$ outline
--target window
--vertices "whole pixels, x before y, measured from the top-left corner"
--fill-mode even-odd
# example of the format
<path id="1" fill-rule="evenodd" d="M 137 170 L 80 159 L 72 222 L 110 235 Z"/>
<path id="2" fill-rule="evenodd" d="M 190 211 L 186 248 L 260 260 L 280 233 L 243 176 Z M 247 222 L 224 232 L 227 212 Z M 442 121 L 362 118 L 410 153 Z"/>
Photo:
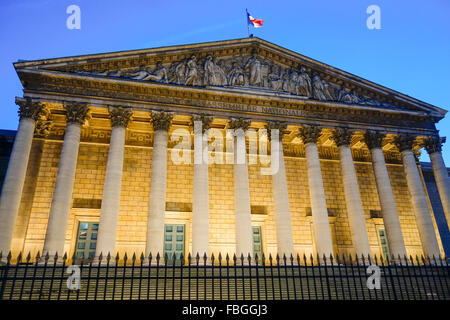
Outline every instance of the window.
<path id="1" fill-rule="evenodd" d="M 380 244 L 382 250 L 382 254 L 385 262 L 388 263 L 389 263 L 389 249 L 386 234 L 385 229 L 379 228 L 381 229 L 378 229 Z"/>
<path id="2" fill-rule="evenodd" d="M 263 254 L 262 240 L 261 227 L 259 226 L 254 226 L 252 227 L 253 237 L 253 249 L 255 257 L 256 257 L 257 254 L 258 260 L 260 262 Z"/>
<path id="3" fill-rule="evenodd" d="M 167 260 L 168 265 L 172 262 L 174 257 L 175 257 L 177 263 L 183 264 L 185 262 L 180 260 L 181 255 L 185 256 L 184 255 L 185 243 L 185 225 L 165 225 L 165 233 L 164 240 L 165 238 L 164 251 L 164 257 L 167 253 L 168 262 Z"/>
<path id="4" fill-rule="evenodd" d="M 77 235 L 75 250 L 75 257 L 79 259 L 83 259 L 87 258 L 91 259 L 95 257 L 95 252 L 97 239 L 98 229 L 99 224 L 96 222 L 80 222 Z"/>

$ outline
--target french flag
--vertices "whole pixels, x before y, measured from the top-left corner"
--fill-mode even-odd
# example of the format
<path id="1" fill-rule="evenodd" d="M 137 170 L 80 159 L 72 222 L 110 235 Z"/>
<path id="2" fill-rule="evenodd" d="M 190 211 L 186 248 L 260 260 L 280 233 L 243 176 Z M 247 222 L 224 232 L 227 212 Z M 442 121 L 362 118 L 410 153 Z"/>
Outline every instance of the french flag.
<path id="1" fill-rule="evenodd" d="M 265 20 L 260 19 L 256 19 L 251 16 L 247 10 L 247 17 L 248 25 L 252 25 L 253 27 L 258 28 L 262 26 L 264 21 Z"/>

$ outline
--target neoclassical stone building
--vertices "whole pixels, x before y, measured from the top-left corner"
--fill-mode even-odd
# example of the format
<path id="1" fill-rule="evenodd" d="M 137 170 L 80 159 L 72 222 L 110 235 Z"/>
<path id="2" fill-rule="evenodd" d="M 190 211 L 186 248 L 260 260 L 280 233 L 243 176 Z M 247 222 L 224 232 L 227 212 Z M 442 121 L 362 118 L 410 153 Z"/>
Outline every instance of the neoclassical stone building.
<path id="1" fill-rule="evenodd" d="M 429 154 L 446 218 L 450 221 L 450 188 L 441 150 L 442 141 L 434 124 L 444 117 L 446 111 L 257 38 L 225 41 L 14 63 L 24 89 L 23 98 L 17 98 L 20 122 L 2 192 L 0 206 L 0 251 L 63 254 L 79 257 L 93 257 L 101 253 L 183 253 L 304 254 L 441 255 L 443 249 L 417 157 L 423 146 Z M 271 174 L 262 174 L 269 165 L 270 151 L 274 155 L 277 140 L 282 142 L 277 157 L 280 166 Z M 239 160 L 238 147 L 246 150 L 246 157 Z M 209 159 L 210 163 L 194 161 L 195 155 Z M 200 130 L 195 129 L 195 122 L 202 124 Z"/>

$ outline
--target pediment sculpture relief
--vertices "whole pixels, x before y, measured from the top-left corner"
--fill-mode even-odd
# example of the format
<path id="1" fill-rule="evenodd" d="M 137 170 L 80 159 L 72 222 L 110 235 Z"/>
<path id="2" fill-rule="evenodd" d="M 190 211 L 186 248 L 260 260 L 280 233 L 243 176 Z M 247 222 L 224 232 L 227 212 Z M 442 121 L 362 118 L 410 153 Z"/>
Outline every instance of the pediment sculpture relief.
<path id="1" fill-rule="evenodd" d="M 126 78 L 133 80 L 192 86 L 246 87 L 252 89 L 262 89 L 309 98 L 315 100 L 339 102 L 353 104 L 392 107 L 389 103 L 383 102 L 360 95 L 342 85 L 338 85 L 323 79 L 315 72 L 309 73 L 305 66 L 294 68 L 283 66 L 258 56 L 258 52 L 254 49 L 250 56 L 242 56 L 218 59 L 212 55 L 208 55 L 204 58 L 200 59 L 194 54 L 188 58 L 165 66 L 159 60 L 153 68 L 141 65 L 138 69 L 89 72 L 91 75 Z"/>

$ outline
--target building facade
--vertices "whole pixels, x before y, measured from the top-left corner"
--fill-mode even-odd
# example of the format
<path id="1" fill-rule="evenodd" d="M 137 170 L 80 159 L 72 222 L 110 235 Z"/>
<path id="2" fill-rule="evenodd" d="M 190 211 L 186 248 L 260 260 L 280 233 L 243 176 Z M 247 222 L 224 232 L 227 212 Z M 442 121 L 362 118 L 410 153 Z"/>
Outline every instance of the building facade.
<path id="1" fill-rule="evenodd" d="M 383 255 L 445 255 L 417 155 L 424 146 L 431 157 L 433 172 L 444 215 L 448 222 L 450 211 L 450 185 L 441 152 L 442 141 L 434 124 L 445 116 L 446 111 L 257 38 L 14 63 L 24 89 L 24 98 L 17 98 L 20 122 L 0 200 L 0 251 L 67 255 L 83 258 L 109 253 L 186 255 L 190 253 L 254 254 Z"/>

